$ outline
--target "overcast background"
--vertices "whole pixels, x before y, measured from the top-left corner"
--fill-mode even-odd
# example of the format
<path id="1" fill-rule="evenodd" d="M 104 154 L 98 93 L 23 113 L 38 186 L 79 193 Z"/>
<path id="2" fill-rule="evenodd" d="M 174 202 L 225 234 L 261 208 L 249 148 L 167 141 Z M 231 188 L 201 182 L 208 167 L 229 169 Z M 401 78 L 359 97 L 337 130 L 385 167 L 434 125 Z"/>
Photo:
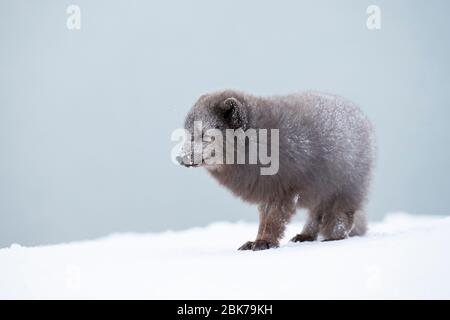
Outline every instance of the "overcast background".
<path id="1" fill-rule="evenodd" d="M 189 170 L 177 167 L 170 162 L 170 151 L 175 144 L 170 139 L 171 132 L 182 125 L 183 117 L 199 95 L 207 91 L 224 88 L 235 88 L 262 95 L 281 94 L 307 89 L 316 89 L 340 94 L 358 102 L 373 121 L 378 137 L 378 162 L 368 210 L 372 219 L 380 219 L 388 212 L 401 210 L 416 214 L 450 214 L 449 201 L 450 178 L 449 161 L 450 72 L 449 68 L 450 46 L 450 1 L 334 1 L 229 1 L 108 1 L 78 0 L 68 1 L 0 0 L 0 248 L 15 243 L 30 245 L 53 243 L 97 237 L 114 232 L 144 232 L 200 226 L 215 221 L 257 220 L 256 209 L 234 198 L 202 170 Z M 377 4 L 382 10 L 381 30 L 371 31 L 366 28 L 366 10 L 369 4 Z M 68 30 L 66 8 L 71 3 L 81 7 L 81 30 Z"/>

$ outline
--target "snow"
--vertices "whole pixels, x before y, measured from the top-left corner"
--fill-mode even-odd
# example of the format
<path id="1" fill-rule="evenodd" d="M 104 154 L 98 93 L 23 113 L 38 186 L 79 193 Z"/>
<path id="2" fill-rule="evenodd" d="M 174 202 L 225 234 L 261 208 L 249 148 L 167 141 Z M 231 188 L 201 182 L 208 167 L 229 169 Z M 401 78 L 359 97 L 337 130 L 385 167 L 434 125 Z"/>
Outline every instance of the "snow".
<path id="1" fill-rule="evenodd" d="M 16 244 L 0 250 L 0 299 L 21 298 L 134 298 L 165 299 L 275 299 L 350 298 L 363 299 L 367 298 L 450 299 L 450 249 L 450 217 L 413 216 L 401 213 L 388 215 L 383 222 L 373 223 L 367 236 L 332 242 L 288 243 L 289 239 L 301 230 L 300 222 L 289 226 L 280 248 L 256 252 L 235 250 L 241 245 L 255 236 L 258 225 L 251 223 L 215 223 L 207 227 L 175 232 L 170 231 L 156 234 L 119 234 L 96 240 L 57 245 L 27 248 Z"/>

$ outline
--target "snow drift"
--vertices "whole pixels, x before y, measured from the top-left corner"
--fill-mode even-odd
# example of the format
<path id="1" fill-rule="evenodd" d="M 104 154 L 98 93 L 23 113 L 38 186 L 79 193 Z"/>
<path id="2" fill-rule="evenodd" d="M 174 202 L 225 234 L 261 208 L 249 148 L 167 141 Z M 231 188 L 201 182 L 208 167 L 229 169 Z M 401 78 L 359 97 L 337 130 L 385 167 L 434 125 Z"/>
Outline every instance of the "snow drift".
<path id="1" fill-rule="evenodd" d="M 0 298 L 134 298 L 165 299 L 302 299 L 323 298 L 327 299 L 406 298 L 450 298 L 450 252 L 447 247 L 450 243 L 450 217 L 420 217 L 403 214 L 395 214 L 387 217 L 382 223 L 372 223 L 368 236 L 333 242 L 291 243 L 286 241 L 301 230 L 301 224 L 294 224 L 288 227 L 286 238 L 279 249 L 255 252 L 235 250 L 244 242 L 253 238 L 258 225 L 245 223 L 216 223 L 204 228 L 154 234 L 119 234 L 96 240 L 49 246 L 27 248 L 16 245 L 0 250 Z"/>

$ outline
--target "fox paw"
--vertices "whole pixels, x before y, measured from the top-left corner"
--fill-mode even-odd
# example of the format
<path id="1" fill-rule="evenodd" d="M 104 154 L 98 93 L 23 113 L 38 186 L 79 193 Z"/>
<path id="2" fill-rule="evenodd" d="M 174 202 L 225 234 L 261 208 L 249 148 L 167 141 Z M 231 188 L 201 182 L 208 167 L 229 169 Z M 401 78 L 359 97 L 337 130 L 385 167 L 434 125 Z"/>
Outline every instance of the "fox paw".
<path id="1" fill-rule="evenodd" d="M 249 241 L 247 242 L 238 249 L 241 250 L 249 250 L 256 251 L 269 249 L 278 247 L 278 243 L 270 242 L 272 241 L 262 240 L 257 240 L 255 241 Z"/>
<path id="2" fill-rule="evenodd" d="M 270 242 L 272 241 L 262 240 L 256 240 L 253 244 L 252 246 L 252 250 L 255 251 L 264 250 L 278 247 L 278 243 Z"/>
<path id="3" fill-rule="evenodd" d="M 290 240 L 293 242 L 303 242 L 310 241 L 314 241 L 317 239 L 314 236 L 302 234 L 298 234 Z"/>
<path id="4" fill-rule="evenodd" d="M 251 250 L 254 242 L 252 241 L 248 241 L 245 243 L 240 247 L 239 248 L 238 250 Z"/>

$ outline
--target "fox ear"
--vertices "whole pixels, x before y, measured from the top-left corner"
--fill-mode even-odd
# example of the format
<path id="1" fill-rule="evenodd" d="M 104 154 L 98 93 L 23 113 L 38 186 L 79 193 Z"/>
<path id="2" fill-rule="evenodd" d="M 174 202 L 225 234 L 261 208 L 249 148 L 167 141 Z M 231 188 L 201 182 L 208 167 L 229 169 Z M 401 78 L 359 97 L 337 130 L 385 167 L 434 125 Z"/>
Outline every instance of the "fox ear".
<path id="1" fill-rule="evenodd" d="M 243 128 L 241 129 L 246 130 L 247 125 L 247 121 L 246 112 L 244 107 L 242 103 L 237 99 L 233 97 L 231 97 L 224 100 L 223 105 L 223 115 L 224 119 L 231 128 L 236 129 Z"/>

